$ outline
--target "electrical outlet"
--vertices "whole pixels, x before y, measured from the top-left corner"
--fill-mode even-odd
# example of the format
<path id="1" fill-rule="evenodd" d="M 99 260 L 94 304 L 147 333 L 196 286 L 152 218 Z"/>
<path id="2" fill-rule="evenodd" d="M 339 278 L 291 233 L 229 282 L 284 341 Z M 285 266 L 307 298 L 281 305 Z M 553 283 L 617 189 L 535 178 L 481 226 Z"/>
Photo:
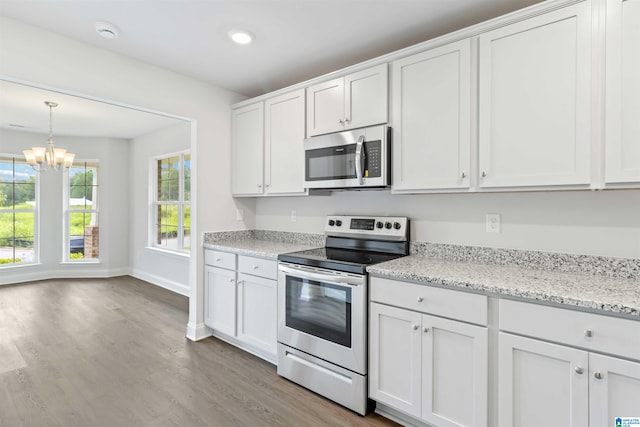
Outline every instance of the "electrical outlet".
<path id="1" fill-rule="evenodd" d="M 297 214 L 296 210 L 292 210 L 291 213 L 291 222 L 296 222 L 297 218 Z"/>
<path id="2" fill-rule="evenodd" d="M 486 216 L 486 233 L 500 233 L 501 229 L 501 218 L 500 214 L 496 213 L 487 213 Z"/>
<path id="3" fill-rule="evenodd" d="M 244 213 L 243 209 L 237 208 L 236 211 L 236 220 L 239 221 L 243 221 L 244 217 Z"/>

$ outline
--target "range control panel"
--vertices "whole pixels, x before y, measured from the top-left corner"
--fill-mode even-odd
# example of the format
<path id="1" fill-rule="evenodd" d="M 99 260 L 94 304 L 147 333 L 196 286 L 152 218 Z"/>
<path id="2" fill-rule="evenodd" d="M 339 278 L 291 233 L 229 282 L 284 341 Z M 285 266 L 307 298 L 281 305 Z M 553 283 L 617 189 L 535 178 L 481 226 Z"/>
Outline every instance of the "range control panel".
<path id="1" fill-rule="evenodd" d="M 400 241 L 405 240 L 409 240 L 409 235 L 408 218 L 404 217 L 364 216 L 349 216 L 331 215 L 327 217 L 325 227 L 325 234 L 329 236 L 363 238 Z"/>

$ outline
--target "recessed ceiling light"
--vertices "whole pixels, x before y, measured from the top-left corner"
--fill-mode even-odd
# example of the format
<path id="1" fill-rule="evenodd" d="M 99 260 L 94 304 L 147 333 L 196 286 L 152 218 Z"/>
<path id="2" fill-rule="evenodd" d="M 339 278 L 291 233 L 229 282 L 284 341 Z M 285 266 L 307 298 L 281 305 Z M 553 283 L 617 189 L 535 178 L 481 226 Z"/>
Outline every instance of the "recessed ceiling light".
<path id="1" fill-rule="evenodd" d="M 247 44 L 251 43 L 254 37 L 253 36 L 250 32 L 243 30 L 233 30 L 229 32 L 229 36 L 235 43 L 240 44 Z"/>
<path id="2" fill-rule="evenodd" d="M 104 38 L 109 39 L 116 39 L 119 35 L 117 28 L 113 25 L 109 23 L 105 22 L 95 22 L 95 28 L 97 33 Z"/>

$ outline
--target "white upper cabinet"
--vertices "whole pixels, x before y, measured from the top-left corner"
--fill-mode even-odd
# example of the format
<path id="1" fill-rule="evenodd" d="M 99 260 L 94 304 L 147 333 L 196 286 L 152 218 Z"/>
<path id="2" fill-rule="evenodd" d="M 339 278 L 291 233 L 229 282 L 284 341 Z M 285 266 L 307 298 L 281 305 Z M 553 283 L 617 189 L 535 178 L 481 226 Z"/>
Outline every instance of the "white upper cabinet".
<path id="1" fill-rule="evenodd" d="M 606 80 L 605 137 L 605 183 L 640 183 L 640 0 L 609 0 L 607 4 L 606 55 Z"/>
<path id="2" fill-rule="evenodd" d="M 307 101 L 307 137 L 368 126 L 388 122 L 388 68 L 386 63 L 342 77 L 310 86 L 306 89 Z"/>
<path id="3" fill-rule="evenodd" d="M 304 88 L 296 91 L 265 100 L 265 191 L 266 195 L 306 194 L 304 187 L 304 153 L 305 121 L 305 95 Z"/>
<path id="4" fill-rule="evenodd" d="M 497 187 L 589 185 L 591 181 L 590 159 L 591 143 L 591 2 L 583 2 L 578 4 L 553 11 L 481 34 L 479 42 L 479 187 Z"/>
<path id="5" fill-rule="evenodd" d="M 396 61 L 392 65 L 392 85 L 393 169 L 392 191 L 397 192 L 408 192 L 430 190 L 469 188 L 470 162 L 470 123 L 471 43 L 469 38 Z"/>
<path id="6" fill-rule="evenodd" d="M 263 103 L 259 102 L 232 111 L 232 195 L 254 196 L 263 194 L 263 157 L 264 135 L 264 122 Z"/>
<path id="7" fill-rule="evenodd" d="M 232 195 L 237 196 L 303 195 L 308 193 L 304 188 L 304 150 L 305 106 L 304 88 L 296 91 L 271 98 L 267 100 L 232 110 Z"/>

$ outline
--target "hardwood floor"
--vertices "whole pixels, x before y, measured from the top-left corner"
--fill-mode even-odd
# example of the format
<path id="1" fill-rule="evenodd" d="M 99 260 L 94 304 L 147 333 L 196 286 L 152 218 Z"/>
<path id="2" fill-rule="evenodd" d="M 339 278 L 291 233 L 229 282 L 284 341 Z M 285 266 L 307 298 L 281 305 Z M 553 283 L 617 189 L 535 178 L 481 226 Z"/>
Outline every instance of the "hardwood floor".
<path id="1" fill-rule="evenodd" d="M 396 424 L 375 414 L 362 417 L 278 376 L 274 366 L 214 338 L 193 343 L 185 338 L 188 309 L 188 299 L 129 276 L 108 279 L 72 279 L 43 281 L 0 287 L 0 427 L 43 426 L 272 426 L 387 426 Z"/>

